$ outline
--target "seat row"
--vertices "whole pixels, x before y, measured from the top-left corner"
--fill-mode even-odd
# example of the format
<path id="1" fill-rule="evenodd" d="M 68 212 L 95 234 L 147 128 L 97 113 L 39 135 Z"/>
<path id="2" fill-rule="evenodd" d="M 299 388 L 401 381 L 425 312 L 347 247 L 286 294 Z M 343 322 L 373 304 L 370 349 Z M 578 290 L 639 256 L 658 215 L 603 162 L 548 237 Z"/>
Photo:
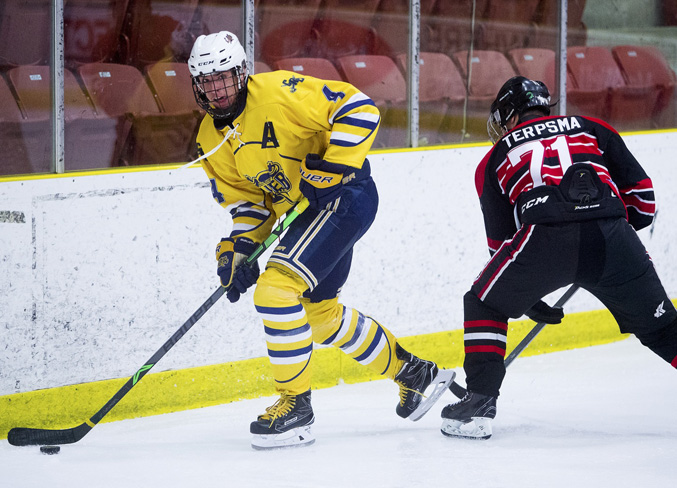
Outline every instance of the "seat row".
<path id="1" fill-rule="evenodd" d="M 194 101 L 188 69 L 186 63 L 159 63 L 148 66 L 143 74 L 132 66 L 108 63 L 95 63 L 81 66 L 76 73 L 66 70 L 64 83 L 65 127 L 65 170 L 77 170 L 136 164 L 157 164 L 192 160 L 196 153 L 194 138 L 198 122 L 201 116 Z M 42 65 L 30 65 L 13 68 L 0 78 L 0 143 L 4 150 L 0 154 L 0 174 L 15 174 L 49 172 L 51 156 L 50 68 Z"/>
<path id="2" fill-rule="evenodd" d="M 146 67 L 143 73 L 132 66 L 109 63 L 93 63 L 80 66 L 74 73 L 67 69 L 65 83 L 66 169 L 71 170 L 140 164 L 155 164 L 188 161 L 195 157 L 194 137 L 201 114 L 194 101 L 189 72 L 185 63 L 155 63 Z M 554 102 L 559 98 L 555 84 L 555 54 L 553 50 L 520 48 L 504 53 L 488 50 L 458 51 L 450 57 L 442 53 L 422 52 L 420 58 L 419 115 L 420 137 L 429 143 L 451 143 L 486 139 L 486 122 L 490 105 L 504 81 L 517 74 L 544 81 L 552 91 Z M 647 46 L 617 46 L 611 47 L 572 47 L 567 50 L 567 112 L 603 118 L 620 129 L 643 129 L 674 124 L 674 95 L 677 78 L 658 49 Z M 8 148 L 0 153 L 0 173 L 7 174 L 50 171 L 50 81 L 49 66 L 32 66 L 13 67 L 0 82 L 0 143 Z M 372 98 L 381 111 L 382 121 L 375 147 L 402 147 L 407 145 L 407 58 L 403 53 L 394 57 L 360 54 L 340 57 L 336 63 L 320 58 L 287 58 L 278 60 L 270 67 L 263 63 L 255 63 L 254 72 L 283 69 L 304 75 L 348 81 Z"/>
<path id="3" fill-rule="evenodd" d="M 544 81 L 553 94 L 553 103 L 559 98 L 555 84 L 555 51 L 543 48 L 517 48 L 509 51 L 507 55 L 492 50 L 457 51 L 450 57 L 442 53 L 422 52 L 420 56 L 419 117 L 420 135 L 430 143 L 459 142 L 486 139 L 486 121 L 491 103 L 504 81 L 517 74 Z M 605 119 L 621 130 L 650 128 L 673 125 L 675 121 L 674 95 L 677 78 L 661 52 L 655 46 L 624 46 L 611 47 L 570 47 L 567 51 L 567 112 Z M 308 58 L 291 58 L 279 60 L 272 64 L 273 69 L 284 69 L 321 78 L 341 79 L 352 83 L 373 99 L 382 112 L 383 122 L 376 143 L 381 146 L 406 146 L 406 87 L 407 55 L 401 54 L 392 59 L 385 56 L 358 55 L 341 57 L 335 65 L 326 59 Z M 469 77 L 470 84 L 466 91 L 466 81 Z"/>
<path id="4" fill-rule="evenodd" d="M 96 62 L 113 62 L 132 65 L 142 69 L 148 64 L 160 61 L 185 61 L 194 40 L 200 34 L 229 30 L 241 36 L 243 11 L 241 0 L 64 0 L 64 48 L 66 65 L 73 69 L 82 64 Z M 393 56 L 408 49 L 409 0 L 255 0 L 257 57 L 271 64 L 280 58 L 304 56 L 322 57 L 335 61 L 338 57 L 355 54 L 377 54 Z M 421 45 L 424 51 L 449 53 L 470 48 L 506 51 L 521 46 L 555 46 L 559 0 L 513 0 L 509 9 L 502 0 L 421 0 Z M 8 0 L 0 4 L 0 66 L 48 64 L 51 33 L 50 0 Z M 569 42 L 578 45 L 585 43 L 585 26 L 582 21 L 586 0 L 569 0 Z"/>

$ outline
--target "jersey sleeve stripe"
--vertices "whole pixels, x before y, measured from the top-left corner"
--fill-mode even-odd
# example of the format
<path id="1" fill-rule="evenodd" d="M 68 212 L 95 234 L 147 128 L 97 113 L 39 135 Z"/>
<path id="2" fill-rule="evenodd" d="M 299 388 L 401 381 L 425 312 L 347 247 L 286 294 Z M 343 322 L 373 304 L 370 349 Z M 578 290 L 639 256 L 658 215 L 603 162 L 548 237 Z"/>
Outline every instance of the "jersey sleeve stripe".
<path id="1" fill-rule="evenodd" d="M 368 118 L 361 118 L 354 115 L 363 115 L 361 114 L 352 114 L 347 116 L 336 119 L 335 124 L 344 124 L 350 126 L 367 129 L 373 131 L 378 125 L 380 118 L 374 114 L 366 114 L 372 116 Z"/>
<path id="2" fill-rule="evenodd" d="M 363 95 L 360 98 L 356 95 L 350 99 L 347 103 L 340 107 L 339 107 L 338 111 L 333 113 L 329 119 L 329 123 L 333 124 L 335 120 L 339 118 L 360 107 L 367 106 L 373 106 L 375 109 L 375 105 L 372 100 Z"/>

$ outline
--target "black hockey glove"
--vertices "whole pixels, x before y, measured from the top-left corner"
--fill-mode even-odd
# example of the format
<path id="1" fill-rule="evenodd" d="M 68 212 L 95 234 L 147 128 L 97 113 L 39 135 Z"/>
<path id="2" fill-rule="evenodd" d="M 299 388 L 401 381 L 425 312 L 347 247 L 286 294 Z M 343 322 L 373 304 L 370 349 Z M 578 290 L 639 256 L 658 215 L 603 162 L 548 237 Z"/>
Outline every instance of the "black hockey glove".
<path id="1" fill-rule="evenodd" d="M 559 307 L 551 307 L 542 300 L 540 300 L 524 314 L 537 323 L 543 322 L 549 324 L 560 324 L 564 316 L 563 308 Z"/>
<path id="2" fill-rule="evenodd" d="M 301 179 L 299 188 L 303 195 L 308 199 L 310 207 L 316 210 L 322 210 L 330 203 L 334 201 L 341 195 L 343 188 L 343 172 L 347 168 L 342 165 L 331 163 L 321 159 L 319 155 L 310 153 L 306 156 L 300 167 Z"/>
<path id="3" fill-rule="evenodd" d="M 241 295 L 250 287 L 256 283 L 260 272 L 258 264 L 256 261 L 250 265 L 244 263 L 245 259 L 255 251 L 258 245 L 248 238 L 231 239 L 233 238 L 224 238 L 220 242 L 216 249 L 216 256 L 218 264 L 217 273 L 219 275 L 222 286 L 231 288 L 226 293 L 228 300 L 232 303 L 238 301 Z"/>

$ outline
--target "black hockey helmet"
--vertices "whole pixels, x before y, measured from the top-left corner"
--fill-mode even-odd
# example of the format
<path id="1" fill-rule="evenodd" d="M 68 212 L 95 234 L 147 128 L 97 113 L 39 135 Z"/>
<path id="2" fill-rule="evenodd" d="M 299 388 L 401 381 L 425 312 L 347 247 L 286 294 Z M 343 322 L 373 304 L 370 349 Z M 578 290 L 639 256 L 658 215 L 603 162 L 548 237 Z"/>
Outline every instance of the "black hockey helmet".
<path id="1" fill-rule="evenodd" d="M 531 80 L 522 76 L 515 76 L 506 81 L 499 91 L 496 98 L 491 105 L 489 118 L 487 122 L 487 130 L 490 138 L 494 142 L 501 138 L 507 129 L 507 122 L 515 115 L 521 116 L 528 109 L 536 107 L 543 111 L 544 115 L 550 115 L 550 94 L 545 84 L 540 81 Z"/>

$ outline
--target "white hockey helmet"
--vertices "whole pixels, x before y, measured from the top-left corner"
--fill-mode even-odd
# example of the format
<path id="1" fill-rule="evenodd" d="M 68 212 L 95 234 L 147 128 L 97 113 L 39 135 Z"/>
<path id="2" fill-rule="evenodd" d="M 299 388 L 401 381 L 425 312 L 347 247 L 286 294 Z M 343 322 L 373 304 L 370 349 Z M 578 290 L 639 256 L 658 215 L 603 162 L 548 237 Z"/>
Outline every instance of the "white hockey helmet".
<path id="1" fill-rule="evenodd" d="M 199 106 L 216 119 L 233 119 L 242 108 L 246 94 L 246 87 L 248 79 L 248 71 L 245 51 L 235 35 L 227 31 L 222 31 L 218 33 L 198 36 L 194 44 L 188 62 L 192 80 L 194 95 Z"/>

